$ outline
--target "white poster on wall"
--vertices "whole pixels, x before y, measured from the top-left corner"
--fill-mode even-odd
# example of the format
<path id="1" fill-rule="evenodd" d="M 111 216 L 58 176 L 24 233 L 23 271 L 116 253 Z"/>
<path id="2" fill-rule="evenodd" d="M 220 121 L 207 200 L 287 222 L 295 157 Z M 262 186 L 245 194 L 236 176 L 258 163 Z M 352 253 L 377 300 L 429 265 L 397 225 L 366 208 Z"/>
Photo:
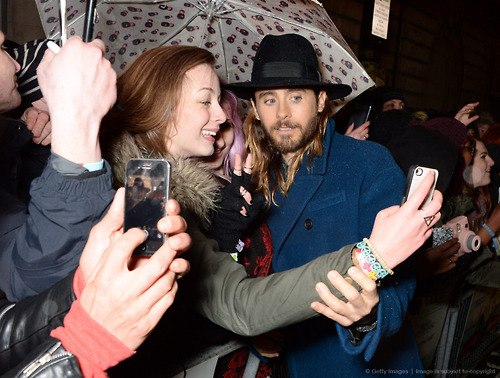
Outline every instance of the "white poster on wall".
<path id="1" fill-rule="evenodd" d="M 374 8 L 372 26 L 372 34 L 381 38 L 387 39 L 388 28 L 390 8 L 390 0 L 374 0 Z"/>

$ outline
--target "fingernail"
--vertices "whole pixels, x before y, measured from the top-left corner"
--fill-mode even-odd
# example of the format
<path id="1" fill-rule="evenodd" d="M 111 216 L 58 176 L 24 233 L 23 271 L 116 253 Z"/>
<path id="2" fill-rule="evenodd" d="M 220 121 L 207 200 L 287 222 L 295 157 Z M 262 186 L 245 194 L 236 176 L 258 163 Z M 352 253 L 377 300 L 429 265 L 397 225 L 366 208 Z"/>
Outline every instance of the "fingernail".
<path id="1" fill-rule="evenodd" d="M 328 277 L 332 280 L 337 280 L 339 276 L 339 275 L 337 271 L 331 271 L 328 273 Z"/>
<path id="2" fill-rule="evenodd" d="M 353 275 L 357 274 L 358 271 L 356 267 L 353 266 L 349 268 L 348 271 L 349 274 Z"/>
<path id="3" fill-rule="evenodd" d="M 48 41 L 47 43 L 47 47 L 54 53 L 56 54 L 60 51 L 60 47 L 54 42 L 52 41 Z"/>

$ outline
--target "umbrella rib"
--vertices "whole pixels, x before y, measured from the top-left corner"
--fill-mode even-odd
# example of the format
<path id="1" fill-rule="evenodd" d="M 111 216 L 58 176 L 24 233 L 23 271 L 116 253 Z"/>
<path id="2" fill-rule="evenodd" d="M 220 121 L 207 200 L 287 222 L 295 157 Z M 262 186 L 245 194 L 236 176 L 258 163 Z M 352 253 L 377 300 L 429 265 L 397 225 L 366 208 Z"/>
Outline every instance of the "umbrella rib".
<path id="1" fill-rule="evenodd" d="M 230 13 L 241 10 L 245 10 L 251 12 L 275 19 L 296 27 L 303 30 L 306 30 L 320 36 L 325 37 L 331 38 L 347 55 L 354 57 L 357 62 L 361 64 L 356 56 L 352 51 L 344 39 L 344 42 L 347 48 L 340 43 L 335 39 L 330 36 L 327 32 L 323 31 L 310 27 L 306 24 L 302 24 L 298 22 L 290 20 L 280 16 L 264 10 L 249 6 L 235 6 L 236 8 L 222 12 L 221 15 Z M 252 28 L 253 26 L 243 19 L 238 19 L 243 23 L 247 25 L 247 27 Z M 324 10 L 321 4 L 319 4 L 323 9 Z"/>
<path id="2" fill-rule="evenodd" d="M 83 14 L 74 19 L 72 23 L 67 25 L 66 28 L 66 29 L 77 23 L 78 20 L 85 16 L 85 13 L 83 13 Z M 52 39 L 62 35 L 61 30 L 59 27 L 59 31 L 51 36 L 49 37 Z M 60 40 L 60 37 L 59 38 Z"/>
<path id="3" fill-rule="evenodd" d="M 278 14 L 272 13 L 260 8 L 256 8 L 248 5 L 244 6 L 237 4 L 235 4 L 231 1 L 227 1 L 235 6 L 235 8 L 224 11 L 220 13 L 220 16 L 229 14 L 238 11 L 243 10 L 281 21 L 291 25 L 295 26 L 300 29 L 306 30 L 325 37 L 331 37 L 328 33 L 298 22 L 282 17 Z M 240 21 L 244 21 L 248 26 L 253 26 L 243 19 L 240 19 Z M 313 2 L 317 3 L 324 10 L 323 6 L 319 2 L 315 1 Z M 233 17 L 226 17 L 229 18 L 236 19 Z"/>
<path id="4" fill-rule="evenodd" d="M 217 23 L 218 29 L 219 27 L 219 32 L 221 36 L 221 40 L 222 40 L 221 46 L 223 57 L 222 61 L 223 61 L 225 68 L 224 66 L 224 71 L 226 75 L 225 80 L 227 82 L 229 82 L 229 74 L 228 63 L 227 63 L 225 47 L 223 31 L 220 21 L 220 18 L 218 18 Z"/>

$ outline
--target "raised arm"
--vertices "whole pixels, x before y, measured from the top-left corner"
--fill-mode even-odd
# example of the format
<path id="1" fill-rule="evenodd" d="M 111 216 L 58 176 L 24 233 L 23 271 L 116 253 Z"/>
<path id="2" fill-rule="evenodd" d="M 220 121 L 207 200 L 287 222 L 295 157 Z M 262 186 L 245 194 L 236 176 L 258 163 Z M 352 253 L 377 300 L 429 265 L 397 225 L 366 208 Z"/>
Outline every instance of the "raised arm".
<path id="1" fill-rule="evenodd" d="M 70 39 L 57 55 L 47 49 L 44 59 L 38 67 L 38 79 L 50 112 L 52 128 L 52 155 L 41 177 L 33 181 L 28 212 L 13 201 L 2 204 L 2 222 L 0 226 L 0 287 L 12 302 L 43 291 L 75 269 L 89 230 L 103 215 L 114 194 L 111 185 L 110 167 L 102 163 L 98 137 L 100 120 L 116 100 L 116 75 L 109 62 L 103 57 L 104 45 L 98 40 L 86 45 L 76 37 Z"/>
<path id="2" fill-rule="evenodd" d="M 342 276 L 346 276 L 348 269 L 354 265 L 352 257 L 353 245 L 346 246 L 337 251 L 324 255 L 301 267 L 264 277 L 249 278 L 242 266 L 237 263 L 227 254 L 219 252 L 216 242 L 206 238 L 193 221 L 188 219 L 188 232 L 194 241 L 186 257 L 191 263 L 192 272 L 183 283 L 189 285 L 191 290 L 189 301 L 201 313 L 214 322 L 240 335 L 256 335 L 313 317 L 316 313 L 311 307 L 311 303 L 322 300 L 314 287 L 321 280 L 337 298 L 344 299 L 343 295 L 327 280 L 328 271 L 335 270 Z M 431 228 L 439 218 L 439 211 L 442 201 L 441 193 L 436 192 L 433 200 L 425 209 L 419 210 L 419 206 L 425 197 L 433 179 L 429 176 L 410 199 L 401 207 L 397 206 L 381 211 L 381 215 L 377 218 L 370 238 L 383 258 L 389 263 L 391 269 L 403 261 L 419 248 L 431 233 Z M 428 226 L 424 220 L 426 214 L 436 215 Z"/>

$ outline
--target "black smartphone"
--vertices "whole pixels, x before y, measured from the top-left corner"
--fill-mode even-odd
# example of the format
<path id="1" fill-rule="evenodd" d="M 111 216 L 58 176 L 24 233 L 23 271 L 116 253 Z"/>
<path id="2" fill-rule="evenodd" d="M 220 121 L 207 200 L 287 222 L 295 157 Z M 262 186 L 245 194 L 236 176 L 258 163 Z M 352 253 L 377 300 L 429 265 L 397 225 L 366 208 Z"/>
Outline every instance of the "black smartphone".
<path id="1" fill-rule="evenodd" d="M 405 193 L 403 197 L 402 203 L 406 202 L 407 199 L 412 195 L 429 171 L 433 171 L 435 175 L 433 184 L 428 194 L 420 207 L 424 206 L 432 200 L 433 195 L 437 181 L 438 175 L 439 173 L 437 169 L 430 168 L 416 165 L 412 165 L 410 168 L 407 176 Z"/>
<path id="2" fill-rule="evenodd" d="M 364 123 L 368 121 L 371 113 L 372 107 L 371 103 L 367 105 L 359 106 L 358 105 L 349 118 L 347 125 L 350 126 L 353 122 L 354 124 L 354 129 L 355 129 L 360 126 Z"/>
<path id="3" fill-rule="evenodd" d="M 157 224 L 160 219 L 165 216 L 165 205 L 169 196 L 170 174 L 170 165 L 166 160 L 160 159 L 131 159 L 127 164 L 126 168 L 125 185 L 125 208 L 124 231 L 136 227 L 147 231 L 148 235 L 147 240 L 135 249 L 134 254 L 144 256 L 150 256 L 156 252 L 163 244 L 167 236 L 158 231 Z"/>

